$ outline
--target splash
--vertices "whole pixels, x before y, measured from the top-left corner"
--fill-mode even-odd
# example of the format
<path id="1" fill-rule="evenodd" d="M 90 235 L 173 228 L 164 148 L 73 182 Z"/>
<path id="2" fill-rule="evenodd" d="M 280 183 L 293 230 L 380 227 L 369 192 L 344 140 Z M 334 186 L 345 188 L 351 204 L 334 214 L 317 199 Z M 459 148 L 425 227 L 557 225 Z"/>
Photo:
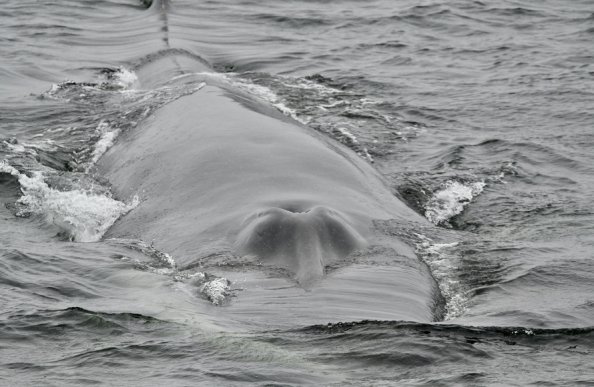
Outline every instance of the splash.
<path id="1" fill-rule="evenodd" d="M 187 273 L 189 272 L 178 272 L 173 277 L 176 282 L 184 284 L 182 287 L 177 288 L 183 291 L 193 295 L 197 294 L 200 297 L 207 300 L 215 306 L 224 306 L 234 294 L 230 286 L 231 282 L 227 279 L 223 277 L 219 277 L 205 272 Z"/>
<path id="2" fill-rule="evenodd" d="M 77 189 L 62 191 L 50 187 L 45 181 L 41 171 L 32 172 L 30 177 L 20 172 L 5 160 L 0 163 L 0 172 L 10 174 L 16 177 L 21 187 L 22 195 L 16 202 L 16 215 L 20 217 L 37 216 L 41 218 L 48 224 L 56 227 L 72 241 L 83 242 L 93 242 L 98 241 L 117 219 L 138 205 L 138 198 L 134 197 L 130 203 L 124 203 L 114 199 L 108 195 Z"/>
<path id="3" fill-rule="evenodd" d="M 221 306 L 225 304 L 232 295 L 232 291 L 230 287 L 231 282 L 225 278 L 216 276 L 205 272 L 194 272 L 179 270 L 177 263 L 174 257 L 167 253 L 159 250 L 151 243 L 150 244 L 142 240 L 134 239 L 110 238 L 106 242 L 122 245 L 128 249 L 137 251 L 150 260 L 141 260 L 124 256 L 118 258 L 132 262 L 136 269 L 160 275 L 170 276 L 176 284 L 176 288 L 191 295 L 197 295 L 202 298 L 207 300 L 216 306 Z"/>
<path id="4" fill-rule="evenodd" d="M 112 128 L 106 121 L 101 121 L 97 127 L 96 132 L 100 139 L 95 143 L 92 156 L 87 170 L 98 161 L 105 152 L 114 144 L 115 140 L 120 133 L 120 129 Z"/>
<path id="5" fill-rule="evenodd" d="M 229 293 L 229 281 L 224 278 L 217 277 L 213 279 L 205 281 L 199 288 L 198 291 L 212 303 L 218 306 L 222 305 L 227 298 L 227 296 Z"/>
<path id="6" fill-rule="evenodd" d="M 471 201 L 475 197 L 481 193 L 486 185 L 483 181 L 466 184 L 456 181 L 449 180 L 445 183 L 443 189 L 436 192 L 426 205 L 425 217 L 430 221 L 436 225 L 443 224 L 456 215 L 460 214 Z"/>
<path id="7" fill-rule="evenodd" d="M 138 78 L 135 72 L 124 67 L 120 67 L 108 78 L 114 86 L 122 90 L 128 90 L 132 88 L 137 82 Z"/>
<path id="8" fill-rule="evenodd" d="M 457 267 L 457 257 L 453 251 L 458 245 L 458 242 L 446 243 L 436 243 L 432 240 L 424 235 L 415 233 L 417 239 L 415 243 L 417 253 L 429 267 L 431 272 L 439 287 L 440 291 L 446 302 L 444 320 L 449 320 L 461 316 L 467 309 L 468 297 L 461 283 L 455 274 Z"/>
<path id="9" fill-rule="evenodd" d="M 52 84 L 49 90 L 43 93 L 40 97 L 50 99 L 70 101 L 91 101 L 93 96 L 99 93 L 106 91 L 126 92 L 133 89 L 138 80 L 137 76 L 133 71 L 123 67 L 120 67 L 115 69 L 107 68 L 100 71 L 99 77 L 96 81 L 82 82 L 71 80 L 66 80 L 57 84 Z"/>

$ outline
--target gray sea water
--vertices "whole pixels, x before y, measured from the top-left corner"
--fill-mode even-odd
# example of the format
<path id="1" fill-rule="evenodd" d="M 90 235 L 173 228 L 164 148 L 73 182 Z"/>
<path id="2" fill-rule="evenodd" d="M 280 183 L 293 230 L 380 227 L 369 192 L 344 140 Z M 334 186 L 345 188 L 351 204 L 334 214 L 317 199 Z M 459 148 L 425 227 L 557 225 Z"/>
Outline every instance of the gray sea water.
<path id="1" fill-rule="evenodd" d="M 3 0 L 0 19 L 0 386 L 68 385 L 428 385 L 594 385 L 594 209 L 594 3 L 587 0 L 399 1 L 379 0 L 207 1 L 173 0 L 152 5 L 134 0 Z M 159 250 L 152 241 L 104 238 L 113 223 L 139 205 L 133 198 L 119 198 L 94 166 L 121 135 L 143 129 L 143 124 L 170 102 L 199 91 L 208 82 L 225 85 L 270 106 L 347 147 L 378 171 L 392 192 L 429 221 L 418 228 L 378 222 L 385 238 L 397 237 L 413 249 L 438 286 L 436 312 L 432 321 L 406 321 L 376 318 L 390 313 L 389 294 L 365 293 L 374 277 L 354 277 L 347 296 L 356 320 L 343 320 L 322 303 L 312 304 L 307 320 L 286 318 L 293 305 L 278 300 L 263 307 L 242 300 L 241 267 L 229 283 L 214 272 L 218 264 L 181 271 L 172 252 Z M 161 72 L 163 61 L 172 61 L 187 69 L 194 63 L 208 63 L 213 72 L 197 74 Z M 139 72 L 150 71 L 154 84 L 138 87 Z M 278 286 L 303 291 L 281 274 Z M 329 281 L 348 271 L 348 265 L 328 274 Z M 352 258 L 351 267 L 368 258 L 366 252 Z M 374 259 L 393 259 L 376 249 Z M 162 165 L 174 175 L 177 165 Z M 230 317 L 241 312 L 243 324 Z"/>

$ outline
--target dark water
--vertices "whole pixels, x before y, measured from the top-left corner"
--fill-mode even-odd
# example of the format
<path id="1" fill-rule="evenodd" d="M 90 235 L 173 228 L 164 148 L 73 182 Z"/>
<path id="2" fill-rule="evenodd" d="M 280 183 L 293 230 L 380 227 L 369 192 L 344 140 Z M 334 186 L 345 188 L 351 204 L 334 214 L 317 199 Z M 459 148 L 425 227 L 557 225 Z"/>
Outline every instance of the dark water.
<path id="1" fill-rule="evenodd" d="M 60 1 L 6 0 L 0 10 L 0 193 L 2 199 L 0 237 L 0 384 L 5 385 L 213 385 L 532 385 L 594 385 L 594 291 L 594 213 L 591 206 L 594 183 L 594 3 L 587 1 L 311 1 L 173 1 L 168 7 L 148 9 L 136 0 Z M 113 196 L 104 179 L 92 167 L 122 132 L 141 129 L 143 121 L 162 106 L 201 87 L 195 77 L 155 76 L 152 88 L 136 88 L 136 73 L 165 58 L 181 63 L 206 60 L 217 72 L 206 76 L 259 98 L 354 150 L 381 173 L 394 193 L 436 225 L 412 230 L 383 225 L 377 227 L 409 244 L 430 269 L 443 297 L 442 321 L 347 321 L 330 325 L 323 319 L 312 326 L 276 324 L 272 308 L 269 324 L 244 326 L 227 323 L 226 312 L 234 305 L 215 306 L 218 292 L 196 291 L 195 274 L 177 272 L 168 255 L 145 242 L 100 239 L 114 221 L 136 204 Z M 357 300 L 357 307 L 382 304 L 380 299 Z"/>

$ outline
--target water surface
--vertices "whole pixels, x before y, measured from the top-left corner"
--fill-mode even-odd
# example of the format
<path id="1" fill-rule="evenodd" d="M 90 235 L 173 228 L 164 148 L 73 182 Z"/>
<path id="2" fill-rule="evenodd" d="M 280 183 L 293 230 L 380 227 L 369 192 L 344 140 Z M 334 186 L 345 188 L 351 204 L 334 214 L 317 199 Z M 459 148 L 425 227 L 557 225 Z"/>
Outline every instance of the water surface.
<path id="1" fill-rule="evenodd" d="M 530 385 L 589 385 L 594 384 L 592 322 L 594 315 L 593 213 L 591 192 L 594 188 L 593 138 L 594 12 L 589 1 L 364 1 L 174 1 L 163 13 L 133 0 L 91 1 L 8 1 L 0 12 L 0 142 L 1 252 L 0 381 L 12 385 L 154 384 L 407 385 Z M 174 257 L 154 248 L 149 241 L 101 239 L 114 221 L 137 204 L 115 196 L 93 165 L 123 132 L 142 129 L 142 122 L 170 102 L 198 89 L 206 76 L 249 94 L 351 149 L 380 172 L 391 190 L 434 225 L 412 228 L 388 222 L 376 224 L 379 230 L 405 241 L 429 268 L 443 298 L 441 321 L 329 321 L 323 316 L 314 324 L 284 324 L 269 308 L 270 324 L 236 324 L 227 320 L 226 306 L 215 305 L 216 294 L 198 290 L 206 283 L 193 272 L 179 272 Z M 176 78 L 180 74 L 157 74 L 151 87 L 138 88 L 137 73 L 164 58 L 175 58 L 186 70 L 189 62 L 205 60 L 214 70 L 214 74 Z M 356 300 L 356 308 L 379 311 L 382 300 L 369 296 Z"/>

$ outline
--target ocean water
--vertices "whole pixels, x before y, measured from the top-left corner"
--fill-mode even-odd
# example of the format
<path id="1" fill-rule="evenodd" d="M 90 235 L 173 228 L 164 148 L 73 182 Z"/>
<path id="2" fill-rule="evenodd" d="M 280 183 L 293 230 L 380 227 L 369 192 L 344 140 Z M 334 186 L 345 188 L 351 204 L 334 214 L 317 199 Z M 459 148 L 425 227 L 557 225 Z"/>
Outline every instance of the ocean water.
<path id="1" fill-rule="evenodd" d="M 5 0 L 0 11 L 0 312 L 0 385 L 307 385 L 594 385 L 594 205 L 594 5 L 587 0 L 401 1 L 376 0 L 212 1 L 174 0 L 152 4 L 134 0 Z M 255 278 L 242 282 L 242 268 L 226 278 L 215 270 L 235 257 L 220 256 L 214 265 L 180 268 L 180 258 L 158 248 L 158 241 L 109 238 L 109 230 L 120 218 L 142 206 L 142 197 L 119 197 L 95 166 L 123 134 L 142 133 L 143 126 L 165 106 L 214 83 L 268 105 L 347 148 L 380 173 L 389 190 L 428 221 L 414 228 L 384 221 L 376 224 L 386 238 L 398 238 L 414 251 L 438 288 L 434 317 L 424 321 L 392 320 L 389 300 L 373 291 L 372 280 L 351 276 L 352 307 L 363 319 L 343 320 L 327 305 L 312 303 L 308 321 L 286 318 L 291 301 L 257 305 L 245 301 Z M 344 267 L 328 270 L 328 283 L 344 274 L 367 259 L 396 259 L 380 249 L 356 254 Z M 260 268 L 263 277 L 274 276 L 280 292 L 321 294 L 325 286 L 307 293 L 285 275 Z M 389 283 L 390 270 L 377 277 Z M 173 175 L 179 166 L 164 165 Z M 210 71 L 190 72 L 196 65 Z M 162 63 L 175 63 L 178 73 Z"/>

